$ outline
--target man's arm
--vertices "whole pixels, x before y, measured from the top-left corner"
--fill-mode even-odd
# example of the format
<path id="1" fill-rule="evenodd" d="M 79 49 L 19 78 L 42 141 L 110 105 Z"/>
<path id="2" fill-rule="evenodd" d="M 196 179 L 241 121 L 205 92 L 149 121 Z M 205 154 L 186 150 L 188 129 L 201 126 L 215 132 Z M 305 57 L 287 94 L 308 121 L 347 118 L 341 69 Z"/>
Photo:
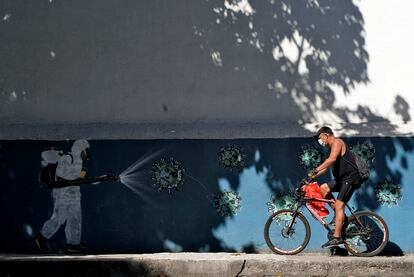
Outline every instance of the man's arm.
<path id="1" fill-rule="evenodd" d="M 341 151 L 341 147 L 342 145 L 340 140 L 335 140 L 335 142 L 333 143 L 329 157 L 320 165 L 314 170 L 316 170 L 316 174 L 312 177 L 315 178 L 321 175 L 327 171 L 330 166 L 334 164 L 338 156 L 340 155 Z"/>
<path id="2" fill-rule="evenodd" d="M 316 171 L 316 172 L 312 177 L 312 178 L 316 178 L 319 177 L 319 176 L 324 174 L 328 169 L 329 168 L 326 168 L 320 171 Z"/>

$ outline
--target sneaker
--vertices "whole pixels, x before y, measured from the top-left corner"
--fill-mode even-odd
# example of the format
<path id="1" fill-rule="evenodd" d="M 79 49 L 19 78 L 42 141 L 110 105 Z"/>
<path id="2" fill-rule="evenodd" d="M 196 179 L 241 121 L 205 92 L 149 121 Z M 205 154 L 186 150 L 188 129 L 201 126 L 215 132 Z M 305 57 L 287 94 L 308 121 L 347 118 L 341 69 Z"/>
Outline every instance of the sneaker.
<path id="1" fill-rule="evenodd" d="M 86 252 L 87 250 L 87 248 L 83 246 L 79 245 L 71 244 L 67 244 L 65 251 L 66 253 L 71 254 L 81 254 Z"/>
<path id="2" fill-rule="evenodd" d="M 344 241 L 340 238 L 332 237 L 334 238 L 330 240 L 326 243 L 321 246 L 323 248 L 330 248 L 340 246 L 344 244 Z"/>
<path id="3" fill-rule="evenodd" d="M 42 235 L 40 233 L 36 236 L 35 241 L 35 242 L 39 250 L 41 250 L 43 252 L 50 252 L 50 248 L 48 244 L 48 240 Z"/>

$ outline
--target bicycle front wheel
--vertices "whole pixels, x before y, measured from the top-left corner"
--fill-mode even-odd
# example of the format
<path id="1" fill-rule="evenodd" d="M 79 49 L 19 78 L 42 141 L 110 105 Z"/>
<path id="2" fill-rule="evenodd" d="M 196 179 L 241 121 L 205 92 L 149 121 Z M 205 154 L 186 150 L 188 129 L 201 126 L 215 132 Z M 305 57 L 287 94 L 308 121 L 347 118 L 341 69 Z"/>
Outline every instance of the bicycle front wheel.
<path id="1" fill-rule="evenodd" d="M 308 222 L 302 213 L 291 210 L 281 210 L 272 214 L 266 222 L 264 230 L 264 238 L 269 248 L 275 253 L 285 255 L 292 255 L 300 253 L 307 245 L 310 239 L 310 233 L 311 235 L 310 227 Z"/>
<path id="2" fill-rule="evenodd" d="M 349 218 L 348 224 L 345 231 L 346 238 L 346 242 L 345 246 L 349 252 L 356 256 L 371 257 L 377 255 L 384 249 L 388 242 L 389 235 L 387 226 L 385 222 L 381 217 L 374 213 L 369 211 L 360 211 L 362 212 L 357 212 Z"/>

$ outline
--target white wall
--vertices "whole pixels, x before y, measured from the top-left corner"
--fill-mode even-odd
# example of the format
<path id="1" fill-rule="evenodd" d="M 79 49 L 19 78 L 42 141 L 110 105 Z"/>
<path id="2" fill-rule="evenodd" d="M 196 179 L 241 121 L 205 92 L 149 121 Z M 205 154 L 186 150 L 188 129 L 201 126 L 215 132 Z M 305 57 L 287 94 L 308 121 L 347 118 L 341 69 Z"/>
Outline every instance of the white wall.
<path id="1" fill-rule="evenodd" d="M 366 85 L 359 85 L 353 90 L 351 94 L 347 95 L 338 90 L 336 92 L 337 101 L 335 106 L 347 106 L 355 109 L 358 103 L 362 103 L 372 109 L 375 113 L 388 119 L 393 122 L 400 124 L 399 131 L 412 133 L 414 130 L 414 124 L 404 124 L 402 116 L 395 113 L 393 106 L 396 97 L 400 95 L 406 100 L 410 107 L 407 111 L 412 121 L 414 117 L 414 86 L 413 82 L 414 78 L 413 72 L 414 58 L 412 45 L 414 44 L 414 17 L 410 14 L 414 9 L 414 2 L 409 0 L 399 0 L 395 1 L 379 0 L 363 0 L 357 1 L 365 20 L 366 42 L 366 47 L 371 59 L 368 64 L 368 70 L 371 82 Z M 359 122 L 356 118 L 355 122 Z"/>
<path id="2" fill-rule="evenodd" d="M 414 19 L 410 16 L 414 3 L 408 0 L 369 0 L 354 2 L 347 0 L 332 2 L 332 6 L 344 10 L 339 12 L 355 14 L 362 13 L 364 34 L 359 39 L 366 38 L 365 49 L 370 57 L 366 63 L 369 81 L 365 84 L 358 83 L 345 95 L 337 85 L 327 84 L 335 93 L 314 92 L 314 88 L 301 91 L 303 79 L 308 82 L 309 67 L 304 59 L 312 48 L 305 51 L 299 64 L 297 78 L 292 78 L 281 71 L 280 53 L 276 51 L 268 31 L 283 32 L 285 27 L 269 21 L 264 1 L 241 1 L 244 10 L 225 1 L 126 1 L 122 3 L 110 0 L 85 2 L 79 1 L 8 2 L 0 4 L 0 10 L 3 14 L 0 29 L 3 41 L 0 47 L 0 139 L 31 138 L 35 139 L 94 138 L 207 138 L 307 136 L 320 125 L 329 124 L 341 135 L 379 136 L 413 135 L 414 129 L 412 122 L 414 101 L 411 66 L 414 61 L 412 53 Z M 341 33 L 336 25 L 323 24 L 325 18 L 313 18 L 306 9 L 296 9 L 296 19 L 307 18 L 321 24 L 311 33 L 315 38 L 333 31 L 352 39 L 352 28 Z M 283 40 L 280 49 L 284 49 L 289 64 L 295 64 L 298 52 L 291 40 Z M 403 107 L 402 115 L 396 113 L 393 106 L 398 95 L 410 107 Z M 344 41 L 338 40 L 332 51 L 340 52 Z M 292 85 L 287 91 L 277 85 L 279 81 Z M 272 13 L 279 14 L 281 6 L 274 5 Z M 238 20 L 229 20 L 231 12 Z"/>

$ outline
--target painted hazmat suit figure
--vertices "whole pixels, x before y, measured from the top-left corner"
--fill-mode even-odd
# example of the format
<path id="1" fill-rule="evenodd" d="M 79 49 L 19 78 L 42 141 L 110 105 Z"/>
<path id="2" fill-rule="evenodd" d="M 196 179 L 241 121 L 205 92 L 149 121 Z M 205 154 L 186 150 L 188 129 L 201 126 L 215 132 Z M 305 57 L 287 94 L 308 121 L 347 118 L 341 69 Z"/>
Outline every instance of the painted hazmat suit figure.
<path id="1" fill-rule="evenodd" d="M 81 239 L 81 226 L 82 222 L 81 203 L 81 198 L 80 185 L 52 188 L 53 209 L 53 213 L 49 220 L 46 221 L 41 229 L 39 234 L 36 238 L 37 247 L 44 251 L 50 251 L 49 246 L 47 242 L 58 230 L 65 223 L 65 234 L 67 246 L 65 252 L 72 253 L 79 253 L 87 249 L 80 245 Z M 70 153 L 64 154 L 55 150 L 47 150 L 42 153 L 42 167 L 47 163 L 57 163 L 55 181 L 74 180 L 85 177 L 85 171 L 82 170 L 84 160 L 89 159 L 89 145 L 88 141 L 81 139 L 74 142 Z"/>

